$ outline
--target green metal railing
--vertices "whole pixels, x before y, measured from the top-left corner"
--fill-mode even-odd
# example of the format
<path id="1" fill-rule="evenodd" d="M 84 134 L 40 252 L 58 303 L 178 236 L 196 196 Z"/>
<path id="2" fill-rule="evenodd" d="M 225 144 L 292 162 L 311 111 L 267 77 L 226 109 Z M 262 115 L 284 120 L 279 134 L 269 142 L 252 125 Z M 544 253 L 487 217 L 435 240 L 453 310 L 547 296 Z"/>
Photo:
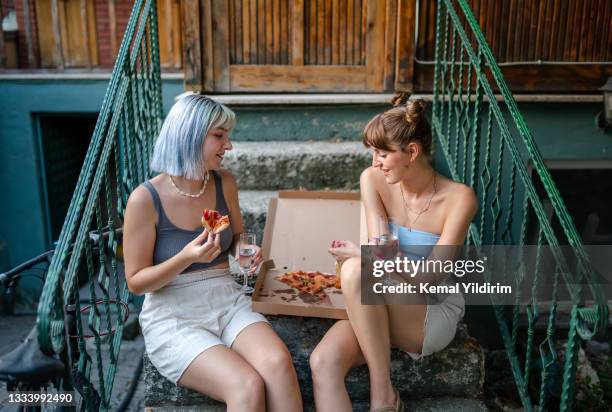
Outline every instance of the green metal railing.
<path id="1" fill-rule="evenodd" d="M 81 395 L 80 410 L 108 410 L 111 396 L 127 308 L 129 294 L 122 271 L 120 240 L 123 215 L 128 196 L 135 187 L 149 176 L 148 164 L 153 142 L 163 121 L 156 2 L 152 0 L 136 0 L 124 36 L 95 128 L 48 273 L 38 309 L 37 329 L 40 347 L 47 354 L 58 353 L 68 366 L 62 384 L 65 389 L 75 388 Z M 87 292 L 79 291 L 81 284 L 87 284 Z"/>
<path id="2" fill-rule="evenodd" d="M 521 401 L 526 411 L 554 409 L 571 410 L 573 406 L 577 357 L 581 340 L 587 340 L 608 326 L 608 306 L 602 292 L 594 286 L 593 271 L 579 235 L 536 145 L 472 12 L 466 0 L 437 0 L 434 93 L 432 127 L 454 179 L 464 182 L 474 188 L 479 199 L 480 210 L 468 233 L 468 243 L 479 246 L 496 244 L 535 245 L 538 254 L 533 267 L 518 268 L 515 283 L 519 287 L 529 274 L 533 283 L 530 296 L 517 296 L 517 300 L 527 298 L 530 304 L 509 309 L 495 304 L 494 309 Z M 569 330 L 563 339 L 567 344 L 561 363 L 558 326 L 559 306 L 558 295 L 562 288 L 569 294 Z M 541 279 L 540 252 L 544 246 L 552 248 L 556 270 L 553 279 Z M 557 250 L 560 245 L 571 245 L 573 261 L 578 262 L 577 270 L 572 271 L 565 256 Z M 543 303 L 537 296 L 540 287 L 552 288 L 552 300 Z M 527 320 L 526 338 L 520 338 L 519 322 L 524 315 Z M 538 322 L 546 324 L 544 336 L 537 339 L 536 326 Z"/>
<path id="3" fill-rule="evenodd" d="M 570 269 L 563 255 L 555 255 L 557 270 L 552 284 L 554 300 L 545 303 L 539 301 L 536 289 L 540 283 L 538 266 L 532 268 L 534 286 L 527 306 L 494 307 L 519 394 L 526 411 L 551 409 L 572 410 L 577 356 L 581 339 L 589 339 L 608 325 L 608 304 L 598 289 L 581 287 L 580 276 L 592 281 L 589 260 L 569 214 L 466 0 L 437 0 L 434 93 L 432 126 L 454 179 L 465 182 L 476 190 L 481 208 L 469 231 L 468 242 L 475 245 L 500 244 L 571 245 L 580 269 L 576 276 Z M 162 120 L 161 84 L 156 7 L 154 0 L 136 0 L 125 33 L 111 79 L 47 277 L 39 305 L 37 325 L 40 347 L 48 354 L 56 353 L 69 365 L 63 383 L 65 389 L 76 388 L 81 395 L 80 409 L 85 410 L 108 410 L 119 353 L 129 292 L 125 284 L 119 247 L 123 214 L 129 193 L 149 176 L 149 156 Z M 563 364 L 559 353 L 557 288 L 565 287 L 571 296 L 569 329 Z M 527 319 L 526 339 L 521 338 L 519 322 L 524 313 Z M 537 338 L 536 324 L 542 321 L 546 324 L 544 338 Z M 525 267 L 516 276 L 517 286 L 525 279 Z M 80 286 L 87 283 L 87 296 L 80 296 Z M 539 389 L 533 393 L 533 381 Z"/>

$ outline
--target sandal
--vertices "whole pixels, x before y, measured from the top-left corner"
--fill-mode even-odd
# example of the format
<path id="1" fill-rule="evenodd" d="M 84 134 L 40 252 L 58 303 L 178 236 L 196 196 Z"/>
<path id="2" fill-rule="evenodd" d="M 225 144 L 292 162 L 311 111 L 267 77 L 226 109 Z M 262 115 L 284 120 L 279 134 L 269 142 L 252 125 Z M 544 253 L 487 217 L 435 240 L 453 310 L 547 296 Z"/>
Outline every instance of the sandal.
<path id="1" fill-rule="evenodd" d="M 400 397 L 399 392 L 395 389 L 394 389 L 396 397 L 395 404 L 392 406 L 386 406 L 379 408 L 373 411 L 375 412 L 404 412 L 404 404 Z"/>

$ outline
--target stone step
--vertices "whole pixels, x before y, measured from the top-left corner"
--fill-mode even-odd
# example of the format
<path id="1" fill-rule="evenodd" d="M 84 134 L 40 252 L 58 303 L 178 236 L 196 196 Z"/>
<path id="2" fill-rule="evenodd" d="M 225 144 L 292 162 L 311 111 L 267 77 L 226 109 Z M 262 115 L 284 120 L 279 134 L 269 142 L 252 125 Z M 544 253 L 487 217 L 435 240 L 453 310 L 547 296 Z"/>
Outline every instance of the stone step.
<path id="1" fill-rule="evenodd" d="M 416 412 L 488 412 L 488 409 L 483 401 L 478 399 L 457 397 L 444 397 L 442 398 L 434 398 L 418 399 L 405 401 L 405 411 Z M 369 412 L 369 401 L 357 401 L 352 403 L 353 412 Z M 317 412 L 312 403 L 304 404 L 304 412 Z"/>
<path id="2" fill-rule="evenodd" d="M 464 398 L 445 397 L 443 398 L 432 398 L 416 400 L 410 400 L 405 402 L 405 410 L 413 412 L 485 412 L 489 411 L 484 402 L 478 399 Z M 171 406 L 149 407 L 144 408 L 146 412 L 197 412 L 201 411 L 212 412 L 224 412 L 226 409 L 224 405 L 210 406 L 204 408 L 200 406 L 187 406 L 175 407 Z M 357 401 L 352 404 L 353 412 L 369 412 L 369 402 L 365 401 Z M 304 412 L 317 412 L 313 403 L 306 403 L 304 406 Z"/>
<path id="3" fill-rule="evenodd" d="M 247 191 L 239 190 L 239 199 L 243 221 L 243 225 L 246 231 L 252 232 L 256 234 L 258 244 L 261 244 L 268 208 L 269 201 L 273 198 L 277 197 L 278 192 L 274 191 Z"/>
<path id="4" fill-rule="evenodd" d="M 272 142 L 236 142 L 233 149 L 225 154 L 224 167 L 230 170 L 237 178 L 238 186 L 241 190 L 273 190 L 305 188 L 311 190 L 336 189 L 347 190 L 355 190 L 359 188 L 359 179 L 361 172 L 371 164 L 371 155 L 361 142 L 291 142 L 276 141 Z"/>
<path id="5" fill-rule="evenodd" d="M 478 398 L 482 393 L 484 378 L 484 354 L 477 341 L 469 336 L 465 327 L 461 325 L 453 342 L 444 350 L 416 362 L 409 355 L 397 350 L 392 350 L 392 381 L 403 399 L 444 398 Z M 325 333 L 335 321 L 328 319 L 306 318 L 283 316 L 274 316 L 269 318 L 274 328 L 287 345 L 292 355 L 304 401 L 306 405 L 313 403 L 312 384 L 309 363 L 309 355 Z M 152 408 L 197 406 L 201 410 L 217 410 L 219 403 L 201 394 L 175 385 L 161 376 L 145 356 L 145 405 Z M 357 404 L 369 401 L 369 380 L 367 366 L 361 366 L 351 370 L 345 381 L 351 398 Z M 485 409 L 450 409 L 422 409 L 425 410 L 487 410 Z"/>

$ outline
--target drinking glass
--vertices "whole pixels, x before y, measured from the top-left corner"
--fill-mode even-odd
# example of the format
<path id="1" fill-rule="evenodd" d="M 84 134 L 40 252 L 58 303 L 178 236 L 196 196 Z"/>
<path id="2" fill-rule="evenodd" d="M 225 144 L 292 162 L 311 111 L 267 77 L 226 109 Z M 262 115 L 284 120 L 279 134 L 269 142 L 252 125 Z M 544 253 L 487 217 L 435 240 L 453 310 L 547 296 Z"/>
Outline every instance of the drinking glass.
<path id="1" fill-rule="evenodd" d="M 379 259 L 392 260 L 399 254 L 399 249 L 398 226 L 393 221 L 393 219 L 386 216 L 379 216 L 377 224 L 378 232 L 377 236 L 370 238 L 369 244 L 379 246 L 377 249 L 377 256 Z M 388 273 L 384 280 L 383 278 L 383 283 L 389 285 L 394 284 Z"/>
<path id="2" fill-rule="evenodd" d="M 251 293 L 255 290 L 248 285 L 248 278 L 249 272 L 252 268 L 252 260 L 256 252 L 256 237 L 254 233 L 245 232 L 240 235 L 239 246 L 239 260 L 240 272 L 243 277 L 243 284 L 241 291 L 246 294 Z"/>

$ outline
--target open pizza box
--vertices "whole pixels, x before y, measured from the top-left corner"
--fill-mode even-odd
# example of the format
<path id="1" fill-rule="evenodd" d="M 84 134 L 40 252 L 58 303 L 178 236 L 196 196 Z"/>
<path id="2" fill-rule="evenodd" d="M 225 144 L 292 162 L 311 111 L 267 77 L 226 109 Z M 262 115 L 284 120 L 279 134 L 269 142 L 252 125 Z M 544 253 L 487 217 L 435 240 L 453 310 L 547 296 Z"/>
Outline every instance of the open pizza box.
<path id="1" fill-rule="evenodd" d="M 343 296 L 340 290 L 333 287 L 326 289 L 324 298 L 301 293 L 274 277 L 288 272 L 301 270 L 335 274 L 335 261 L 328 251 L 332 240 L 350 240 L 358 244 L 360 239 L 360 222 L 362 218 L 360 210 L 360 198 L 358 193 L 302 191 L 280 191 L 278 197 L 270 201 L 263 238 L 262 247 L 264 262 L 258 275 L 253 296 L 253 310 L 264 314 L 275 315 L 286 315 L 343 319 L 347 318 Z"/>

